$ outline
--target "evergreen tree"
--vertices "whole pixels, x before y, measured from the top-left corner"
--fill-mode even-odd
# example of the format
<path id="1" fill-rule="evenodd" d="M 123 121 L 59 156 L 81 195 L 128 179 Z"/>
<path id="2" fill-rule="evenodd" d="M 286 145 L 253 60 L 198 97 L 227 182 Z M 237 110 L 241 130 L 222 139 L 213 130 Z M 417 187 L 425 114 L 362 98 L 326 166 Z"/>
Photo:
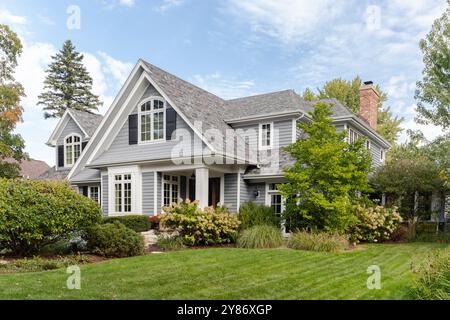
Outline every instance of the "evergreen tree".
<path id="1" fill-rule="evenodd" d="M 326 82 L 323 88 L 319 89 L 317 95 L 308 88 L 304 91 L 303 98 L 307 101 L 313 101 L 323 99 L 335 98 L 336 99 L 354 113 L 358 115 L 360 108 L 360 89 L 362 82 L 359 76 L 350 81 L 339 78 Z M 388 141 L 394 144 L 403 130 L 400 126 L 404 119 L 402 118 L 394 117 L 389 107 L 382 106 L 387 99 L 387 94 L 383 92 L 378 85 L 374 88 L 380 93 L 380 100 L 378 108 L 378 125 L 377 132 Z"/>
<path id="2" fill-rule="evenodd" d="M 448 6 L 442 17 L 434 22 L 432 29 L 425 39 L 421 40 L 420 47 L 424 55 L 423 59 L 425 66 L 423 73 L 423 80 L 417 82 L 415 99 L 419 102 L 417 110 L 419 114 L 416 119 L 418 123 L 427 124 L 431 123 L 435 125 L 440 126 L 445 130 L 450 130 L 450 1 L 448 1 Z"/>
<path id="3" fill-rule="evenodd" d="M 292 167 L 285 170 L 284 175 L 288 182 L 278 188 L 283 196 L 288 199 L 285 213 L 285 217 L 291 227 L 302 228 L 308 227 L 331 231 L 346 231 L 354 221 L 355 217 L 351 206 L 358 200 L 358 193 L 369 191 L 368 182 L 368 175 L 371 165 L 371 156 L 364 146 L 364 139 L 360 139 L 354 143 L 347 143 L 346 138 L 346 131 L 338 133 L 332 124 L 331 113 L 331 105 L 319 101 L 311 114 L 311 121 L 307 124 L 300 124 L 299 128 L 303 130 L 308 137 L 307 139 L 302 139 L 286 147 L 286 151 L 297 160 Z"/>
<path id="4" fill-rule="evenodd" d="M 92 85 L 93 81 L 91 77 L 83 64 L 83 55 L 77 52 L 71 41 L 67 40 L 64 44 L 61 51 L 52 57 L 53 61 L 49 66 L 45 82 L 44 91 L 39 97 L 38 104 L 46 106 L 43 108 L 45 118 L 57 118 L 62 116 L 67 109 L 73 109 L 83 111 L 91 112 L 98 109 L 102 104 L 97 96 L 92 93 Z"/>
<path id="5" fill-rule="evenodd" d="M 13 133 L 17 123 L 22 121 L 22 117 L 23 109 L 21 105 L 21 98 L 25 96 L 23 87 L 14 78 L 14 70 L 17 65 L 17 59 L 22 52 L 22 45 L 17 35 L 8 26 L 0 24 L 0 177 L 9 178 L 13 178 L 19 175 L 20 169 L 17 163 L 6 162 L 5 159 L 10 158 L 19 161 L 27 157 L 24 151 L 24 142 L 21 136 Z"/>

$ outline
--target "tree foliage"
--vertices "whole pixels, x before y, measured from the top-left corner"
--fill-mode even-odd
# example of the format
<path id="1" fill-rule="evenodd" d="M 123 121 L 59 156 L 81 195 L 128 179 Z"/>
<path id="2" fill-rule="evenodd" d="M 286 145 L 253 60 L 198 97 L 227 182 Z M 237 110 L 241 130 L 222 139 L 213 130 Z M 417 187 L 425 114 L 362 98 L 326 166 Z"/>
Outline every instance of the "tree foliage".
<path id="1" fill-rule="evenodd" d="M 418 81 L 416 87 L 417 110 L 419 115 L 416 119 L 419 123 L 426 124 L 430 123 L 442 127 L 447 131 L 450 127 L 450 1 L 448 1 L 448 6 L 442 17 L 435 21 L 430 32 L 425 39 L 420 41 L 420 47 L 423 53 L 423 61 L 425 65 L 423 72 L 423 77 L 422 81 Z"/>
<path id="2" fill-rule="evenodd" d="M 307 101 L 314 101 L 324 99 L 334 98 L 336 99 L 354 113 L 358 115 L 360 108 L 360 88 L 362 84 L 361 78 L 358 76 L 350 81 L 340 78 L 334 79 L 325 83 L 323 88 L 319 89 L 316 95 L 311 89 L 307 88 L 302 95 L 303 99 Z M 389 107 L 384 107 L 383 105 L 387 99 L 387 95 L 378 85 L 374 88 L 380 93 L 380 101 L 378 107 L 378 125 L 377 132 L 391 143 L 394 143 L 397 139 L 402 131 L 400 126 L 404 119 L 396 116 L 394 117 Z"/>
<path id="3" fill-rule="evenodd" d="M 332 106 L 320 101 L 315 106 L 314 111 L 310 113 L 312 118 L 308 124 L 300 124 L 299 128 L 303 130 L 309 139 L 302 139 L 288 146 L 286 150 L 296 161 L 292 167 L 285 170 L 284 175 L 289 182 L 279 187 L 283 196 L 288 199 L 286 209 L 285 218 L 289 221 L 298 221 L 294 227 L 312 227 L 329 231 L 346 231 L 355 219 L 352 204 L 358 199 L 358 193 L 369 191 L 368 182 L 368 175 L 371 165 L 371 155 L 365 147 L 363 138 L 351 144 L 346 141 L 346 131 L 338 133 L 332 124 L 331 113 Z"/>
<path id="4" fill-rule="evenodd" d="M 83 55 L 76 51 L 71 41 L 67 40 L 64 44 L 61 51 L 52 57 L 53 62 L 51 63 L 46 71 L 47 75 L 45 82 L 44 91 L 39 97 L 38 105 L 44 105 L 44 118 L 58 118 L 62 116 L 67 109 L 73 109 L 90 112 L 97 110 L 102 104 L 97 96 L 92 93 L 92 87 L 93 81 L 91 77 L 83 64 Z"/>
<path id="5" fill-rule="evenodd" d="M 23 151 L 24 147 L 24 142 L 20 135 L 12 133 L 18 122 L 22 121 L 23 109 L 21 105 L 21 98 L 25 96 L 23 86 L 14 80 L 14 70 L 17 65 L 17 60 L 22 52 L 22 45 L 17 35 L 8 26 L 0 24 L 0 177 L 5 177 L 10 178 L 19 176 L 19 164 L 3 161 L 7 158 L 12 158 L 19 161 L 26 157 Z"/>

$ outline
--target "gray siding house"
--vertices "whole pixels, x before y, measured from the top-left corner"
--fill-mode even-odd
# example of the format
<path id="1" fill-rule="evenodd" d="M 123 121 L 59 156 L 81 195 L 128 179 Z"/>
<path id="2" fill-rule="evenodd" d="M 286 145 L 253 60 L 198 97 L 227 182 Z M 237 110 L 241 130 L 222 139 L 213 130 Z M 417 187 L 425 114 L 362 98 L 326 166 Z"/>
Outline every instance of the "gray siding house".
<path id="1" fill-rule="evenodd" d="M 232 212 L 237 212 L 243 203 L 251 201 L 270 206 L 279 214 L 283 209 L 283 200 L 275 185 L 285 182 L 282 168 L 292 165 L 293 159 L 281 148 L 304 137 L 297 124 L 311 120 L 307 112 L 313 110 L 314 103 L 305 101 L 292 90 L 288 90 L 231 100 L 224 100 L 140 59 L 104 117 L 89 113 L 70 110 L 65 113 L 52 134 L 47 144 L 55 148 L 56 162 L 54 173 L 62 175 L 83 194 L 100 203 L 105 215 L 126 215 L 130 214 L 153 215 L 161 213 L 162 207 L 180 199 L 198 200 L 200 207 L 221 204 L 229 207 Z M 355 115 L 335 100 L 328 100 L 333 106 L 333 120 L 338 130 L 347 130 L 350 142 L 362 135 L 368 138 L 367 146 L 373 154 L 373 165 L 378 166 L 383 162 L 386 151 L 391 145 L 375 132 L 378 95 L 370 82 L 361 87 L 361 115 Z"/>

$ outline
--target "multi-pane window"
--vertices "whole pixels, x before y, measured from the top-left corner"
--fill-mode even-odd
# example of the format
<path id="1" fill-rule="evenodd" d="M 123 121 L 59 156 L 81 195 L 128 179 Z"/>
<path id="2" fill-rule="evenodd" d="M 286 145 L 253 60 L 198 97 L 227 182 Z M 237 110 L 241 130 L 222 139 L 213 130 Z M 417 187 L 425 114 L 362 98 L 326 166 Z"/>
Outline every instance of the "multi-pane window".
<path id="1" fill-rule="evenodd" d="M 381 149 L 380 152 L 380 158 L 381 162 L 384 162 L 385 158 L 385 153 L 383 149 Z"/>
<path id="2" fill-rule="evenodd" d="M 72 135 L 65 138 L 64 143 L 65 156 L 64 157 L 65 166 L 68 167 L 73 166 L 80 156 L 81 152 L 81 140 L 80 136 L 76 135 Z"/>
<path id="3" fill-rule="evenodd" d="M 131 174 L 121 174 L 114 176 L 114 194 L 115 198 L 114 202 L 115 206 L 115 212 L 120 213 L 130 213 L 132 210 L 132 183 Z"/>
<path id="4" fill-rule="evenodd" d="M 164 102 L 160 100 L 154 99 L 156 100 L 151 100 L 144 103 L 140 106 L 139 114 L 140 124 L 140 142 L 155 141 L 164 139 Z"/>
<path id="5" fill-rule="evenodd" d="M 370 150 L 371 149 L 371 145 L 370 140 L 366 140 L 366 149 Z"/>
<path id="6" fill-rule="evenodd" d="M 261 124 L 260 127 L 260 148 L 265 149 L 271 148 L 272 146 L 272 124 L 270 123 L 266 123 L 268 124 Z"/>
<path id="7" fill-rule="evenodd" d="M 178 201 L 179 197 L 179 176 L 164 175 L 163 180 L 163 202 L 164 206 L 168 206 L 172 203 L 176 203 Z"/>
<path id="8" fill-rule="evenodd" d="M 99 187 L 97 186 L 90 186 L 89 189 L 89 195 L 88 193 L 89 198 L 98 203 L 99 203 Z"/>
<path id="9" fill-rule="evenodd" d="M 269 184 L 268 196 L 270 196 L 270 205 L 272 209 L 275 214 L 281 216 L 281 215 L 284 210 L 284 206 L 283 199 L 281 195 L 278 190 L 278 184 L 273 183 L 275 184 Z"/>
<path id="10" fill-rule="evenodd" d="M 352 129 L 348 129 L 348 139 L 349 143 L 353 143 L 357 141 L 361 136 L 357 132 Z"/>

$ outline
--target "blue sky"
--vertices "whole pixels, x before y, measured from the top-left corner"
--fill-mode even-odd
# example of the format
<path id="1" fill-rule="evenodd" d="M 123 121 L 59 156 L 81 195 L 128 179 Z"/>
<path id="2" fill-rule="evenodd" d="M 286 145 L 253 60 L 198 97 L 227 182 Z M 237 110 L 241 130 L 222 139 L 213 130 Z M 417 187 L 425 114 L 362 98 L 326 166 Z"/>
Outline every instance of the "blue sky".
<path id="1" fill-rule="evenodd" d="M 442 14 L 446 5 L 446 0 L 385 1 L 367 0 L 220 0 L 216 1 L 196 0 L 96 0 L 74 1 L 3 0 L 0 4 L 0 22 L 10 25 L 20 36 L 24 45 L 24 51 L 15 77 L 24 85 L 27 96 L 24 100 L 24 122 L 16 129 L 26 140 L 26 151 L 34 158 L 43 160 L 54 165 L 54 150 L 44 145 L 57 121 L 43 119 L 42 109 L 36 105 L 51 55 L 60 49 L 65 39 L 71 39 L 79 50 L 85 54 L 85 63 L 94 80 L 94 90 L 106 104 L 100 111 L 105 112 L 137 59 L 141 58 L 225 98 L 231 98 L 291 88 L 300 93 L 307 87 L 316 88 L 328 80 L 338 77 L 350 79 L 359 74 L 364 80 L 372 80 L 390 94 L 388 103 L 396 115 L 405 117 L 404 128 L 421 128 L 429 139 L 441 132 L 432 126 L 418 126 L 413 120 L 415 112 L 414 89 L 423 67 L 418 42 L 430 29 L 432 22 Z M 72 21 L 73 5 L 80 10 L 80 28 L 67 28 Z"/>

